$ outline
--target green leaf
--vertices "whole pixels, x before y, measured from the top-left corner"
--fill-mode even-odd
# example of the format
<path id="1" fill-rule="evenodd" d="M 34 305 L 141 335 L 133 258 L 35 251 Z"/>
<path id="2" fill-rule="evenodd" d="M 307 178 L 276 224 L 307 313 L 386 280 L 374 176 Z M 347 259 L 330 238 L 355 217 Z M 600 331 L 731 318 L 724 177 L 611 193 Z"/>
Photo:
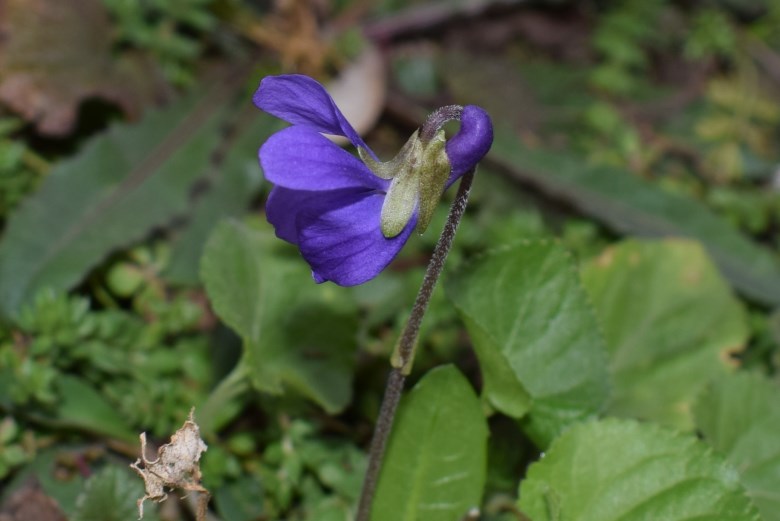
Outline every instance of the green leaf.
<path id="1" fill-rule="evenodd" d="M 605 348 L 593 310 L 581 285 L 571 256 L 557 242 L 536 240 L 494 251 L 476 260 L 446 280 L 446 291 L 463 317 L 480 361 L 484 382 L 483 395 L 493 407 L 510 416 L 521 418 L 530 409 L 528 428 L 532 437 L 541 445 L 545 445 L 569 424 L 598 413 L 606 402 L 609 390 Z"/>
<path id="2" fill-rule="evenodd" d="M 345 300 L 347 293 L 332 285 L 318 285 L 313 282 L 308 268 L 302 260 L 275 255 L 271 250 L 282 243 L 269 234 L 251 229 L 237 221 L 223 221 L 213 233 L 206 246 L 201 266 L 201 276 L 214 309 L 221 319 L 243 338 L 245 350 L 243 361 L 254 386 L 261 391 L 278 394 L 287 386 L 314 400 L 331 413 L 342 410 L 350 401 L 357 326 L 353 307 Z"/>
<path id="3" fill-rule="evenodd" d="M 608 348 L 614 386 L 609 411 L 617 415 L 653 420 L 687 429 L 693 427 L 690 410 L 694 397 L 711 379 L 725 375 L 729 367 L 729 354 L 744 347 L 748 333 L 745 311 L 697 242 L 676 239 L 661 241 L 629 240 L 609 249 L 583 267 L 582 279 L 594 302 Z"/>
<path id="4" fill-rule="evenodd" d="M 537 521 L 629 521 L 639 520 L 688 521 L 761 521 L 758 511 L 743 492 L 736 470 L 720 460 L 702 443 L 695 438 L 654 425 L 625 420 L 611 419 L 575 425 L 554 442 L 541 460 L 531 465 L 526 478 L 521 484 L 519 507 L 528 518 Z"/>
<path id="5" fill-rule="evenodd" d="M 84 490 L 77 500 L 75 512 L 71 521 L 124 521 L 137 519 L 138 513 L 136 501 L 144 495 L 144 488 L 140 479 L 132 475 L 128 469 L 115 466 L 107 466 L 88 479 L 84 486 Z M 144 520 L 153 521 L 157 519 L 155 509 L 146 509 L 144 513 Z"/>
<path id="6" fill-rule="evenodd" d="M 443 366 L 430 371 L 402 401 L 388 446 L 372 509 L 371 521 L 449 521 L 460 519 L 473 507 L 479 507 L 486 476 L 488 428 L 479 401 L 469 383 L 454 366 Z"/>
<path id="7" fill-rule="evenodd" d="M 710 444 L 741 472 L 743 484 L 763 515 L 764 521 L 780 521 L 780 445 L 778 434 L 780 430 L 780 386 L 759 374 L 738 373 L 714 382 L 696 402 L 693 409 L 694 420 L 698 429 Z"/>
<path id="8" fill-rule="evenodd" d="M 60 163 L 43 182 L 40 191 L 20 206 L 10 219 L 0 246 L 0 315 L 11 317 L 42 288 L 50 287 L 57 291 L 66 290 L 78 283 L 87 272 L 113 250 L 142 238 L 152 227 L 164 225 L 187 209 L 189 189 L 208 164 L 211 152 L 218 140 L 219 128 L 225 114 L 225 86 L 218 90 L 188 98 L 162 111 L 152 112 L 137 125 L 117 125 L 93 140 L 74 158 Z"/>
<path id="9" fill-rule="evenodd" d="M 305 513 L 303 519 L 306 521 L 352 521 L 353 515 L 349 504 L 337 496 L 324 495 L 313 501 L 309 501 L 303 505 L 302 510 Z"/>
<path id="10" fill-rule="evenodd" d="M 695 238 L 703 243 L 721 271 L 737 289 L 754 299 L 767 304 L 780 305 L 780 262 L 771 252 L 748 239 L 729 223 L 723 220 L 696 201 L 670 194 L 628 172 L 602 166 L 589 166 L 582 158 L 554 151 L 528 149 L 510 132 L 498 132 L 489 157 L 505 166 L 512 177 L 534 185 L 551 196 L 569 202 L 584 212 L 595 217 L 619 232 L 643 236 L 681 236 Z"/>
<path id="11" fill-rule="evenodd" d="M 230 482 L 216 489 L 214 496 L 216 507 L 222 519 L 233 521 L 255 521 L 264 514 L 263 502 L 263 485 L 255 476 L 243 475 L 236 480 Z"/>
<path id="12" fill-rule="evenodd" d="M 203 193 L 196 196 L 192 202 L 191 215 L 184 230 L 172 243 L 172 257 L 165 273 L 168 280 L 181 284 L 196 285 L 199 281 L 199 264 L 206 241 L 220 219 L 226 217 L 237 217 L 244 213 L 253 197 L 255 197 L 262 180 L 262 175 L 257 158 L 257 150 L 262 143 L 278 126 L 275 121 L 251 113 L 251 121 L 240 124 L 226 140 L 223 150 L 217 155 L 224 156 L 224 161 L 219 161 L 212 168 L 204 184 Z"/>
<path id="13" fill-rule="evenodd" d="M 57 410 L 57 417 L 59 421 L 68 426 L 82 429 L 128 442 L 135 443 L 138 437 L 130 430 L 125 420 L 112 405 L 107 402 L 101 394 L 88 384 L 78 378 L 67 375 L 60 375 L 56 381 L 57 391 L 60 401 Z"/>

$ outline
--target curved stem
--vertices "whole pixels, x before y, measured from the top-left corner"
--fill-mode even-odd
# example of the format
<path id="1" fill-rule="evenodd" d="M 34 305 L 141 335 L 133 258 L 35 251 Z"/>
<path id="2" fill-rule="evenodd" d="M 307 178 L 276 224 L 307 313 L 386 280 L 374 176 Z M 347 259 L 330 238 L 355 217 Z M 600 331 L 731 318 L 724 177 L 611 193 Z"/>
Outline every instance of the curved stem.
<path id="1" fill-rule="evenodd" d="M 450 210 L 449 216 L 429 262 L 424 278 L 408 320 L 396 346 L 391 362 L 392 368 L 389 376 L 369 452 L 369 459 L 357 511 L 356 521 L 369 521 L 373 499 L 387 443 L 393 424 L 396 410 L 402 394 L 405 379 L 411 370 L 421 323 L 434 289 L 444 267 L 444 263 L 452 245 L 456 231 L 466 208 L 475 170 L 472 169 L 461 177 L 458 191 Z"/>
<path id="2" fill-rule="evenodd" d="M 441 107 L 429 115 L 425 122 L 420 129 L 419 137 L 423 143 L 429 143 L 447 121 L 460 120 L 463 111 L 463 107 L 459 105 L 449 105 Z"/>

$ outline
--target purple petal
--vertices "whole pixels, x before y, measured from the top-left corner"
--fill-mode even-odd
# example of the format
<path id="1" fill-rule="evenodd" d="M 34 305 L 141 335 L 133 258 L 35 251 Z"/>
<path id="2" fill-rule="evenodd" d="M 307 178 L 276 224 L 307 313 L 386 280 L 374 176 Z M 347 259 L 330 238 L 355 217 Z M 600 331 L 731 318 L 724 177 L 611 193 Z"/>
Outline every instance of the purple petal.
<path id="1" fill-rule="evenodd" d="M 322 197 L 323 193 L 319 192 L 293 190 L 277 186 L 271 190 L 266 203 L 266 215 L 267 219 L 274 227 L 276 236 L 284 240 L 293 244 L 298 244 L 296 220 L 300 211 L 308 207 L 312 198 Z"/>
<path id="2" fill-rule="evenodd" d="M 268 222 L 274 226 L 276 236 L 294 245 L 298 245 L 298 229 L 296 223 L 299 213 L 323 206 L 330 208 L 333 200 L 339 200 L 346 194 L 357 194 L 362 192 L 354 189 L 346 189 L 330 191 L 314 191 L 296 190 L 275 186 L 271 191 L 266 201 L 265 209 Z"/>
<path id="3" fill-rule="evenodd" d="M 485 155 L 489 150 L 493 141 L 493 127 L 489 115 L 480 107 L 469 105 L 464 107 L 458 133 L 447 141 L 445 150 L 453 169 L 447 182 L 447 187 L 476 165 Z"/>
<path id="4" fill-rule="evenodd" d="M 389 182 L 374 175 L 362 161 L 339 147 L 317 132 L 305 127 L 292 126 L 272 135 L 262 146 L 259 151 L 260 162 L 266 179 L 278 186 L 297 190 L 318 191 L 326 191 L 344 188 L 362 188 L 384 190 L 389 186 Z"/>
<path id="5" fill-rule="evenodd" d="M 372 154 L 364 142 L 342 114 L 331 97 L 320 83 L 305 75 L 293 74 L 289 75 L 269 76 L 263 78 L 253 98 L 254 104 L 262 110 L 294 125 L 306 126 L 320 132 L 347 137 L 355 147 L 363 147 Z"/>
<path id="6" fill-rule="evenodd" d="M 363 283 L 377 276 L 397 255 L 407 240 L 416 224 L 417 218 L 416 213 L 401 234 L 391 239 L 384 238 L 380 228 L 380 214 L 384 198 L 384 194 L 347 192 L 321 203 L 317 207 L 300 213 L 297 220 L 299 246 L 302 254 L 312 268 L 314 280 L 319 283 L 330 280 L 341 286 L 351 286 Z"/>

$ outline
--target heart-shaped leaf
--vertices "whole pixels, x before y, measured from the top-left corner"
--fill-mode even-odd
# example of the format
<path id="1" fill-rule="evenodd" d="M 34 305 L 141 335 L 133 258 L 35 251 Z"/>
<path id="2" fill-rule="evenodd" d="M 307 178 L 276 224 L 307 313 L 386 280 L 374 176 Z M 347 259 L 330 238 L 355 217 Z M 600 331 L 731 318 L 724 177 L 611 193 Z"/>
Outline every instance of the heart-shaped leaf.
<path id="1" fill-rule="evenodd" d="M 609 378 L 604 346 L 592 307 L 582 286 L 570 255 L 555 241 L 529 241 L 510 247 L 490 252 L 448 278 L 445 289 L 463 317 L 479 358 L 484 380 L 483 394 L 492 406 L 510 416 L 521 417 L 530 409 L 527 426 L 532 437 L 541 445 L 545 445 L 569 424 L 595 414 L 601 410 L 607 399 Z"/>
<path id="2" fill-rule="evenodd" d="M 715 381 L 696 402 L 693 409 L 695 424 L 710 444 L 739 470 L 748 493 L 760 510 L 765 521 L 780 521 L 780 386 L 758 374 L 738 373 Z"/>
<path id="3" fill-rule="evenodd" d="M 661 520 L 665 521 L 708 520 L 760 521 L 761 517 L 742 489 L 737 471 L 715 456 L 707 446 L 695 438 L 651 424 L 642 424 L 634 421 L 610 419 L 576 425 L 555 441 L 541 459 L 530 467 L 526 479 L 521 483 L 519 507 L 528 518 L 534 521 L 598 521 Z"/>
<path id="4" fill-rule="evenodd" d="M 237 332 L 244 341 L 244 362 L 247 373 L 256 389 L 277 394 L 290 387 L 319 403 L 329 412 L 338 412 L 350 402 L 357 328 L 355 314 L 343 291 L 328 285 L 315 285 L 304 263 L 269 254 L 274 245 L 282 244 L 270 234 L 252 229 L 236 221 L 224 220 L 215 230 L 206 246 L 201 266 L 201 276 L 214 309 L 223 321 Z"/>
<path id="5" fill-rule="evenodd" d="M 672 239 L 660 241 L 629 240 L 609 249 L 583 267 L 582 278 L 595 304 L 609 352 L 614 387 L 609 410 L 616 415 L 653 420 L 683 428 L 692 428 L 690 409 L 696 395 L 712 378 L 725 376 L 730 368 L 729 354 L 744 347 L 748 333 L 744 309 L 698 243 L 685 240 Z"/>

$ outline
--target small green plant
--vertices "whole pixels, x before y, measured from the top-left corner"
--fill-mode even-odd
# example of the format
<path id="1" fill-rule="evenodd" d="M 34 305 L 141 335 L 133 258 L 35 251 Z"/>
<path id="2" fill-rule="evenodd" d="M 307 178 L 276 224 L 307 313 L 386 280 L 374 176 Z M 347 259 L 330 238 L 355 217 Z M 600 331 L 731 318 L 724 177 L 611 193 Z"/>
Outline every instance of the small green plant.
<path id="1" fill-rule="evenodd" d="M 727 14 L 720 10 L 704 8 L 693 15 L 691 32 L 685 45 L 685 55 L 691 59 L 698 60 L 714 57 L 733 58 L 738 50 L 737 43 L 737 37 Z"/>
<path id="2" fill-rule="evenodd" d="M 770 158 L 775 153 L 775 139 L 773 130 L 780 121 L 780 110 L 772 99 L 764 93 L 752 66 L 744 64 L 740 72 L 731 76 L 711 80 L 707 90 L 708 110 L 697 122 L 694 130 L 698 138 L 702 140 L 708 148 L 708 152 L 704 157 L 704 170 L 710 179 L 721 182 L 738 179 L 744 175 L 748 154 L 758 157 Z"/>
<path id="3" fill-rule="evenodd" d="M 0 118 L 0 223 L 13 208 L 29 193 L 34 189 L 40 179 L 48 169 L 48 163 L 21 140 L 14 138 L 13 134 L 21 128 L 22 124 L 20 120 L 12 118 Z"/>
<path id="4" fill-rule="evenodd" d="M 217 19 L 210 11 L 213 0 L 103 0 L 116 22 L 116 40 L 119 45 L 129 45 L 150 53 L 159 62 L 166 77 L 174 84 L 180 86 L 190 85 L 194 78 L 195 65 L 203 50 L 205 35 L 216 27 Z"/>
<path id="5" fill-rule="evenodd" d="M 644 81 L 643 77 L 649 66 L 648 49 L 653 45 L 657 45 L 661 36 L 655 29 L 661 13 L 667 2 L 663 0 L 626 0 L 619 3 L 600 17 L 591 42 L 592 46 L 601 58 L 599 65 L 592 70 L 591 77 L 591 85 L 606 93 L 621 96 L 625 96 L 635 92 Z"/>
<path id="6" fill-rule="evenodd" d="M 29 441 L 31 433 L 23 431 L 13 417 L 7 416 L 0 419 L 0 479 L 5 478 L 13 470 L 32 458 L 31 447 L 29 447 L 29 443 L 25 443 L 25 437 Z"/>
<path id="7" fill-rule="evenodd" d="M 189 321 L 178 321 L 182 307 L 188 307 L 186 300 L 180 298 L 169 304 L 170 317 L 176 317 L 172 323 L 142 320 L 139 316 L 122 310 L 91 310 L 89 301 L 82 297 L 60 295 L 44 290 L 20 316 L 18 326 L 0 344 L 0 366 L 0 387 L 6 391 L 13 408 L 37 409 L 44 413 L 58 406 L 57 382 L 66 374 L 79 374 L 83 381 L 97 389 L 130 424 L 143 425 L 154 433 L 166 433 L 180 421 L 181 412 L 187 410 L 202 397 L 211 375 L 208 365 L 208 343 L 204 337 L 191 334 L 199 316 L 192 316 Z"/>
<path id="8" fill-rule="evenodd" d="M 334 440 L 329 441 L 318 436 L 313 425 L 305 420 L 291 420 L 284 418 L 280 421 L 281 437 L 265 449 L 258 472 L 265 489 L 265 508 L 271 518 L 279 518 L 314 521 L 327 512 L 347 514 L 360 492 L 361 480 L 365 467 L 365 456 L 357 447 L 346 442 Z"/>

